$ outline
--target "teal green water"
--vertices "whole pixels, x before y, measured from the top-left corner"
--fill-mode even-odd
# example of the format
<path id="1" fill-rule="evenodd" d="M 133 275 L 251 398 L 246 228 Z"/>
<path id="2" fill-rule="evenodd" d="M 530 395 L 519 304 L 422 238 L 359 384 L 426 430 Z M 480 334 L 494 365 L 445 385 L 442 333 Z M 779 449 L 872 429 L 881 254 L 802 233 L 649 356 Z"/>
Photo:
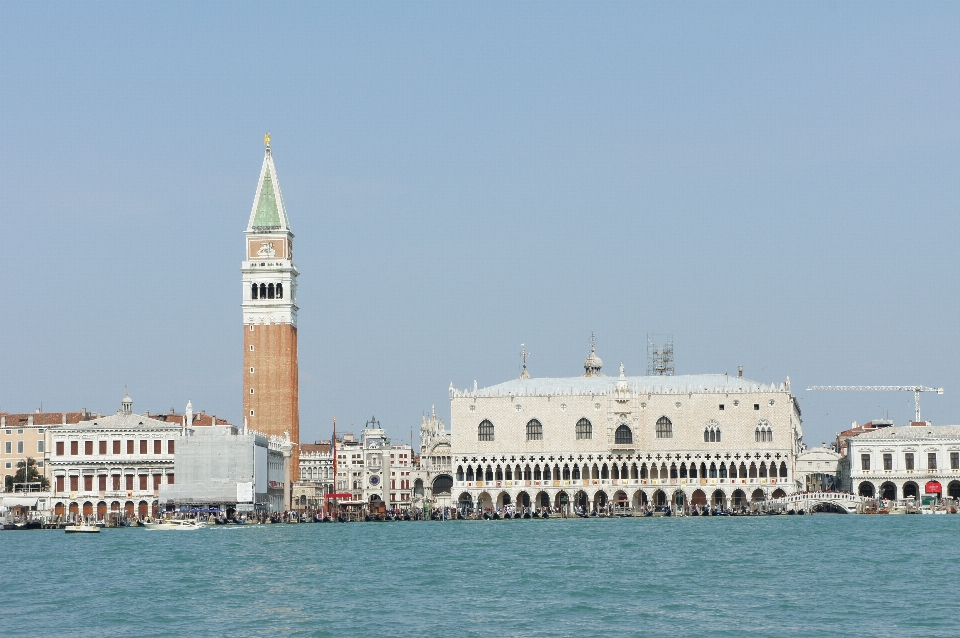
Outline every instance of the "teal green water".
<path id="1" fill-rule="evenodd" d="M 60 531 L 0 532 L 0 607 L 4 626 L 20 635 L 163 636 L 202 633 L 248 635 L 364 636 L 556 636 L 613 634 L 637 636 L 823 636 L 960 636 L 960 516 L 862 516 L 820 515 L 800 517 L 410 522 L 215 527 L 187 533 L 110 528 L 97 535 L 67 535 Z"/>

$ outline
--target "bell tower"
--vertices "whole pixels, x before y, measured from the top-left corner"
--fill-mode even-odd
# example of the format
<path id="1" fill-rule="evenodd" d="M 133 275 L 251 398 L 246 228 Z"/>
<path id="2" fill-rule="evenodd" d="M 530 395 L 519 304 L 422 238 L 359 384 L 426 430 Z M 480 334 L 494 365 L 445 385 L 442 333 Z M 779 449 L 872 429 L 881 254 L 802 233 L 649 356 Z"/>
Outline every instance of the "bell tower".
<path id="1" fill-rule="evenodd" d="M 290 229 L 273 160 L 269 134 L 265 136 L 265 154 L 245 236 L 245 258 L 242 264 L 242 298 L 244 347 L 243 392 L 244 418 L 248 427 L 267 435 L 283 436 L 288 432 L 294 449 L 290 460 L 291 481 L 299 480 L 299 416 L 298 393 L 297 308 L 296 301 L 298 271 L 292 260 L 293 234 Z"/>

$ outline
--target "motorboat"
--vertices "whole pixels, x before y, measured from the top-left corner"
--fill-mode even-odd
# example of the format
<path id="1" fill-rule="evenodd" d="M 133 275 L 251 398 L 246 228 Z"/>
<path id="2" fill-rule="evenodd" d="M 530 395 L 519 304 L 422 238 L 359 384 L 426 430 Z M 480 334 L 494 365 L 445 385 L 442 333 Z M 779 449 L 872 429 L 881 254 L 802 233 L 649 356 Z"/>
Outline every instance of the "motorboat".
<path id="1" fill-rule="evenodd" d="M 200 529 L 206 526 L 204 523 L 191 519 L 168 519 L 151 522 L 142 523 L 144 527 L 149 530 L 193 530 Z"/>
<path id="2" fill-rule="evenodd" d="M 99 533 L 101 528 L 96 525 L 84 523 L 79 524 L 64 526 L 64 530 L 66 534 L 76 533 Z"/>

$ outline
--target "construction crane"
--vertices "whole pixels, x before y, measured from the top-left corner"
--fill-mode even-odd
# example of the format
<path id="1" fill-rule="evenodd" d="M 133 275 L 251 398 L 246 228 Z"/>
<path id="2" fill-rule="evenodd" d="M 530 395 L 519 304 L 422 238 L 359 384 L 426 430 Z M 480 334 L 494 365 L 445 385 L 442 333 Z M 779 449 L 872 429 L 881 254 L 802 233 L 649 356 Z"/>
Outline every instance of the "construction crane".
<path id="1" fill-rule="evenodd" d="M 910 391 L 914 392 L 915 398 L 915 421 L 920 423 L 920 392 L 934 392 L 941 396 L 944 392 L 943 388 L 934 388 L 917 385 L 915 386 L 814 386 L 807 389 L 809 391 L 881 391 L 885 392 L 892 391 Z"/>

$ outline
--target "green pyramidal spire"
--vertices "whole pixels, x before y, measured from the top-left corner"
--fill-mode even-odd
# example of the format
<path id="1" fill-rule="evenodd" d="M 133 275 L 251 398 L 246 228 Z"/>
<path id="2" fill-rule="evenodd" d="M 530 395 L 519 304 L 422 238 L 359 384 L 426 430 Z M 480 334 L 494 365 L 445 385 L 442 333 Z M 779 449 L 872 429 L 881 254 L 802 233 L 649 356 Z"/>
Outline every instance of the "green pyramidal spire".
<path id="1" fill-rule="evenodd" d="M 266 232 L 289 231 L 289 226 L 269 143 L 268 139 L 263 164 L 247 231 L 260 232 Z"/>

